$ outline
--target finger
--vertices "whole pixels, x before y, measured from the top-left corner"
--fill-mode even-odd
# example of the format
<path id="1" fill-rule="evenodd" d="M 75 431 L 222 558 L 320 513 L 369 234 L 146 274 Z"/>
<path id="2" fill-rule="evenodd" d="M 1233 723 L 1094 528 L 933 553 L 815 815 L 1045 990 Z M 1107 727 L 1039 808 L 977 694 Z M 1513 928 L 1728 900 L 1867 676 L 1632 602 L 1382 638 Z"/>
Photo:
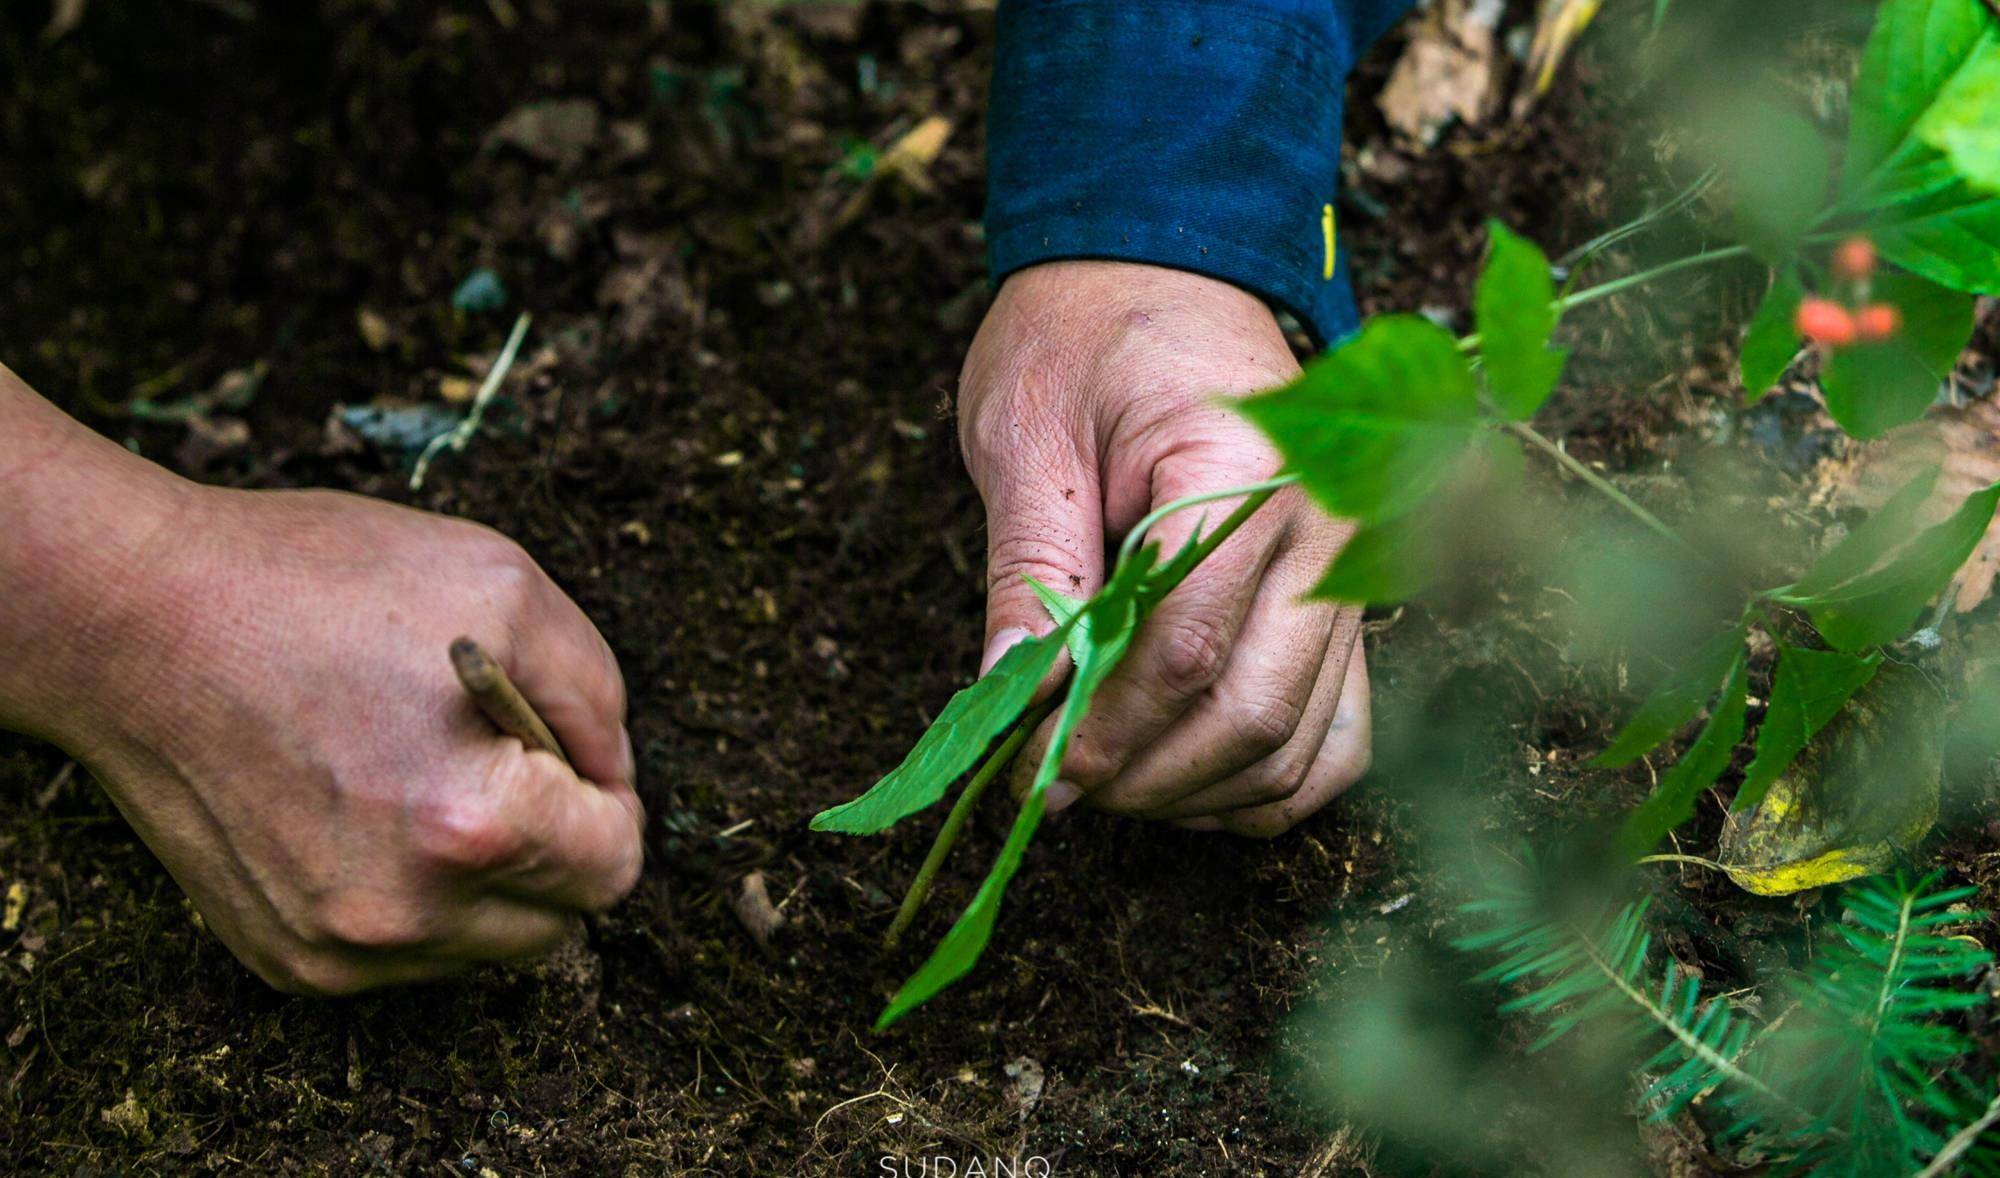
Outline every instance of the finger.
<path id="1" fill-rule="evenodd" d="M 1131 650 L 1095 696 L 1089 713 L 1075 730 L 1055 779 L 1063 785 L 1049 794 L 1049 810 L 1061 810 L 1074 795 L 1095 793 L 1116 778 L 1140 751 L 1159 739 L 1223 673 L 1252 600 L 1284 530 L 1283 511 L 1268 504 L 1252 516 L 1165 598 L 1135 636 Z M 1155 497 L 1158 503 L 1239 484 L 1256 473 L 1228 463 L 1164 464 L 1155 473 Z M 1233 499 L 1168 516 L 1149 535 L 1163 553 L 1177 552 L 1199 528 L 1204 532 L 1222 520 L 1238 504 Z M 1033 737 L 1015 771 L 1015 793 L 1024 793 L 1053 733 L 1053 720 Z"/>
<path id="2" fill-rule="evenodd" d="M 1292 547 L 1275 558 L 1259 585 L 1224 672 L 1159 739 L 1141 748 L 1112 781 L 1088 796 L 1092 809 L 1155 818 L 1192 817 L 1280 799 L 1295 792 L 1333 720 L 1345 663 L 1331 665 L 1328 683 L 1328 648 L 1341 607 L 1303 598 L 1323 569 L 1321 556 Z M 1230 783 L 1234 804 L 1214 804 L 1217 783 Z M 1208 800 L 1207 805 L 1191 806 L 1196 795 Z"/>
<path id="3" fill-rule="evenodd" d="M 985 674 L 1009 647 L 1029 636 L 1047 634 L 1056 626 L 1026 577 L 1074 599 L 1093 595 L 1102 583 L 1104 541 L 1101 498 L 1095 468 L 1067 441 L 1071 431 L 1056 431 L 1048 438 L 1037 439 L 1021 424 L 1013 425 L 1017 436 L 988 443 L 1009 446 L 1003 461 L 981 463 L 979 486 L 987 512 L 988 540 L 986 638 L 980 674 Z"/>
<path id="4" fill-rule="evenodd" d="M 473 903 L 458 926 L 429 950 L 429 955 L 454 963 L 507 962 L 541 956 L 557 949 L 581 927 L 581 917 L 572 911 L 556 909 L 502 895 L 486 895 Z"/>
<path id="5" fill-rule="evenodd" d="M 1372 758 L 1370 723 L 1371 705 L 1365 655 L 1358 645 L 1350 661 L 1333 727 L 1299 791 L 1283 801 L 1248 808 L 1219 816 L 1225 829 L 1244 836 L 1270 838 L 1282 833 L 1337 798 L 1365 774 Z"/>
<path id="6" fill-rule="evenodd" d="M 498 892 L 547 907 L 589 912 L 607 910 L 633 888 L 643 867 L 643 812 L 628 786 L 612 785 L 596 788 L 584 783 L 556 759 L 545 754 L 517 752 L 504 759 L 499 769 L 498 827 L 515 832 L 514 840 L 481 875 Z"/>
<path id="7" fill-rule="evenodd" d="M 544 579 L 533 617 L 495 650 L 516 686 L 552 730 L 581 777 L 604 787 L 623 786 L 628 794 L 637 773 L 625 724 L 627 708 L 627 689 L 616 657 L 600 633 L 574 601 L 551 581 Z"/>
<path id="8" fill-rule="evenodd" d="M 1360 607 L 1335 607 L 1328 638 L 1295 729 L 1284 743 L 1261 758 L 1217 780 L 1180 795 L 1176 800 L 1149 812 L 1139 811 L 1140 816 L 1161 821 L 1226 814 L 1238 810 L 1282 801 L 1298 793 L 1320 756 L 1336 721 L 1361 616 Z"/>

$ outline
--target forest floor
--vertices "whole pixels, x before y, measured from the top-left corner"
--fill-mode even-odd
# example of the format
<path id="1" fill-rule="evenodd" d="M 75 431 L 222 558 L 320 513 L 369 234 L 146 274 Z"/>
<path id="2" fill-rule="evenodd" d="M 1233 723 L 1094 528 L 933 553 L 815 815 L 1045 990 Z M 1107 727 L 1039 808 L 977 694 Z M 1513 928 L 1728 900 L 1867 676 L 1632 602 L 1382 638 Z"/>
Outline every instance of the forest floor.
<path id="1" fill-rule="evenodd" d="M 623 662 L 649 820 L 649 870 L 631 900 L 590 926 L 588 950 L 562 962 L 342 1001 L 285 999 L 238 967 L 97 788 L 55 749 L 0 735 L 0 1151 L 10 1172 L 877 1174 L 880 1158 L 1045 1156 L 1058 1174 L 1340 1174 L 1387 1164 L 1285 1079 L 1311 1048 L 1293 1021 L 1327 965 L 1448 915 L 1405 845 L 1393 733 L 1396 703 L 1449 682 L 1508 715 L 1492 787 L 1543 820 L 1630 803 L 1642 782 L 1581 801 L 1616 702 L 1520 665 L 1507 643 L 1416 609 L 1377 618 L 1368 642 L 1390 731 L 1373 780 L 1290 835 L 1265 844 L 1078 813 L 1045 827 L 1012 889 L 990 952 L 971 977 L 885 1035 L 868 1028 L 910 960 L 880 954 L 880 933 L 929 842 L 924 828 L 864 841 L 810 834 L 806 820 L 889 767 L 978 662 L 984 513 L 959 464 L 950 405 L 961 355 L 989 299 L 981 258 L 982 110 L 994 18 L 985 6 L 870 4 L 856 10 L 647 5 L 327 3 L 278 16 L 244 4 L 100 4 L 52 43 L 33 4 L 0 13 L 0 313 L 8 365 L 90 423 L 196 478 L 246 487 L 338 486 L 481 520 L 519 539 L 597 621 Z M 1536 113 L 1414 149 L 1393 142 L 1373 99 L 1406 34 L 1381 45 L 1352 82 L 1342 226 L 1365 307 L 1463 316 L 1489 216 L 1563 249 L 1612 222 L 1623 87 L 1586 46 Z M 1683 344 L 1640 388 L 1567 390 L 1560 412 L 1573 449 L 1618 468 L 1657 463 L 1725 385 L 1727 345 Z M 523 307 L 536 323 L 493 426 L 409 493 L 406 457 L 376 444 L 377 428 L 463 396 Z M 903 133 L 936 115 L 951 133 L 917 185 L 870 167 Z M 767 951 L 745 934 L 728 898 L 750 871 L 762 872 L 786 922 Z M 1008 820 L 991 802 L 939 892 L 966 896 Z M 505 288 L 504 310 L 456 312 L 452 293 L 483 267 Z M 1792 902 L 1750 902 L 1695 880 L 1690 900 L 1779 918 Z M 1634 314 L 1614 303 L 1599 322 L 1629 341 Z M 1739 315 L 1747 295 L 1717 284 L 1710 302 Z"/>

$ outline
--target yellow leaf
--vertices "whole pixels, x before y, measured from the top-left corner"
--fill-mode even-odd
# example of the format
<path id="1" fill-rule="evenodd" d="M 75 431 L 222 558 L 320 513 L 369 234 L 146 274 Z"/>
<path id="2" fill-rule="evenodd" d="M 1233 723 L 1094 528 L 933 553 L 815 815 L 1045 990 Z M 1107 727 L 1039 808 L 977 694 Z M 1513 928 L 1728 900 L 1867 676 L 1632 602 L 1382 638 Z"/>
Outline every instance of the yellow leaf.
<path id="1" fill-rule="evenodd" d="M 1940 790 L 1943 700 L 1926 672 L 1908 665 L 1888 664 L 1817 737 L 1749 815 L 1732 818 L 1722 835 L 1718 860 L 1736 884 L 1755 895 L 1784 895 L 1885 871 L 1920 841 L 1936 821 Z"/>

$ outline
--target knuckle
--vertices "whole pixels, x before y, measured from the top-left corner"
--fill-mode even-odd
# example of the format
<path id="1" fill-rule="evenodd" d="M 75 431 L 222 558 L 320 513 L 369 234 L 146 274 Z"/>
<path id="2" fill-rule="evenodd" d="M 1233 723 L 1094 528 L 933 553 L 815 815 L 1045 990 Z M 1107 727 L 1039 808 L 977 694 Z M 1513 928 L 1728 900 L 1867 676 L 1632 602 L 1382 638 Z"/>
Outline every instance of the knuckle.
<path id="1" fill-rule="evenodd" d="M 1101 733 L 1077 731 L 1065 749 L 1059 776 L 1088 794 L 1112 781 L 1124 767 L 1126 762 L 1119 749 L 1106 741 Z"/>
<path id="2" fill-rule="evenodd" d="M 404 900 L 375 893 L 338 893 L 321 902 L 314 924 L 320 938 L 348 948 L 372 950 L 399 950 L 414 947 L 430 939 L 429 922 L 420 909 Z"/>
<path id="3" fill-rule="evenodd" d="M 482 581 L 486 592 L 505 615 L 510 615 L 530 607 L 537 602 L 546 585 L 546 576 L 531 556 L 516 542 L 494 531 L 482 529 L 475 540 L 470 562 L 482 571 Z"/>
<path id="4" fill-rule="evenodd" d="M 334 954 L 301 947 L 281 953 L 257 970 L 261 977 L 275 989 L 290 995 L 312 997 L 337 997 L 355 994 L 369 988 L 370 982 L 366 975 Z"/>
<path id="5" fill-rule="evenodd" d="M 1252 771 L 1250 783 L 1254 804 L 1283 802 L 1297 794 L 1304 784 L 1311 766 L 1302 758 L 1280 755 L 1268 758 Z"/>
<path id="6" fill-rule="evenodd" d="M 629 894 L 637 884 L 643 869 L 643 856 L 636 844 L 619 862 L 600 876 L 595 894 L 586 897 L 586 905 L 589 911 L 602 912 L 613 908 Z"/>
<path id="7" fill-rule="evenodd" d="M 1289 805 L 1282 803 L 1243 813 L 1225 820 L 1232 831 L 1245 837 L 1261 839 L 1273 839 L 1289 831 L 1305 815 Z"/>
<path id="8" fill-rule="evenodd" d="M 490 801 L 482 797 L 459 797 L 420 810 L 413 827 L 418 853 L 433 865 L 463 871 L 476 872 L 499 867 L 516 859 L 525 845 L 524 835 L 501 815 Z"/>
<path id="9" fill-rule="evenodd" d="M 1221 625 L 1198 614 L 1178 620 L 1162 637 L 1158 658 L 1160 681 L 1167 690 L 1177 696 L 1190 697 L 1212 686 L 1220 676 L 1229 649 Z"/>
<path id="10" fill-rule="evenodd" d="M 1273 691 L 1235 700 L 1226 712 L 1243 747 L 1252 754 L 1263 757 L 1276 753 L 1288 743 L 1296 733 L 1303 718 L 1304 703 L 1291 693 Z"/>
<path id="11" fill-rule="evenodd" d="M 1080 563 L 1074 554 L 1076 537 L 1068 536 L 1059 525 L 1050 524 L 1045 527 L 1032 527 L 1029 531 L 994 537 L 989 548 L 987 582 L 988 594 L 1001 590 L 1026 590 L 1023 577 L 1032 577 L 1061 592 L 1076 593 L 1084 578 Z"/>

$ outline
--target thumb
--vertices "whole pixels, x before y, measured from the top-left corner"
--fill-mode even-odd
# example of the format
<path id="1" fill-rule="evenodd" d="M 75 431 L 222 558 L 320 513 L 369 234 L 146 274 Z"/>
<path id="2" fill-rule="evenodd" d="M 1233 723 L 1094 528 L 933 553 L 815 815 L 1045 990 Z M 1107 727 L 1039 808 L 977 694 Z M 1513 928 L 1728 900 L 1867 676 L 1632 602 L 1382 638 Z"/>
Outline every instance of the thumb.
<path id="1" fill-rule="evenodd" d="M 1012 446 L 991 463 L 991 473 L 980 488 L 987 510 L 988 544 L 986 638 L 980 673 L 987 674 L 1007 649 L 1026 638 L 1049 633 L 1056 626 L 1027 577 L 1072 599 L 1094 594 L 1104 580 L 1104 530 L 1101 489 L 1096 469 L 1066 447 Z"/>

